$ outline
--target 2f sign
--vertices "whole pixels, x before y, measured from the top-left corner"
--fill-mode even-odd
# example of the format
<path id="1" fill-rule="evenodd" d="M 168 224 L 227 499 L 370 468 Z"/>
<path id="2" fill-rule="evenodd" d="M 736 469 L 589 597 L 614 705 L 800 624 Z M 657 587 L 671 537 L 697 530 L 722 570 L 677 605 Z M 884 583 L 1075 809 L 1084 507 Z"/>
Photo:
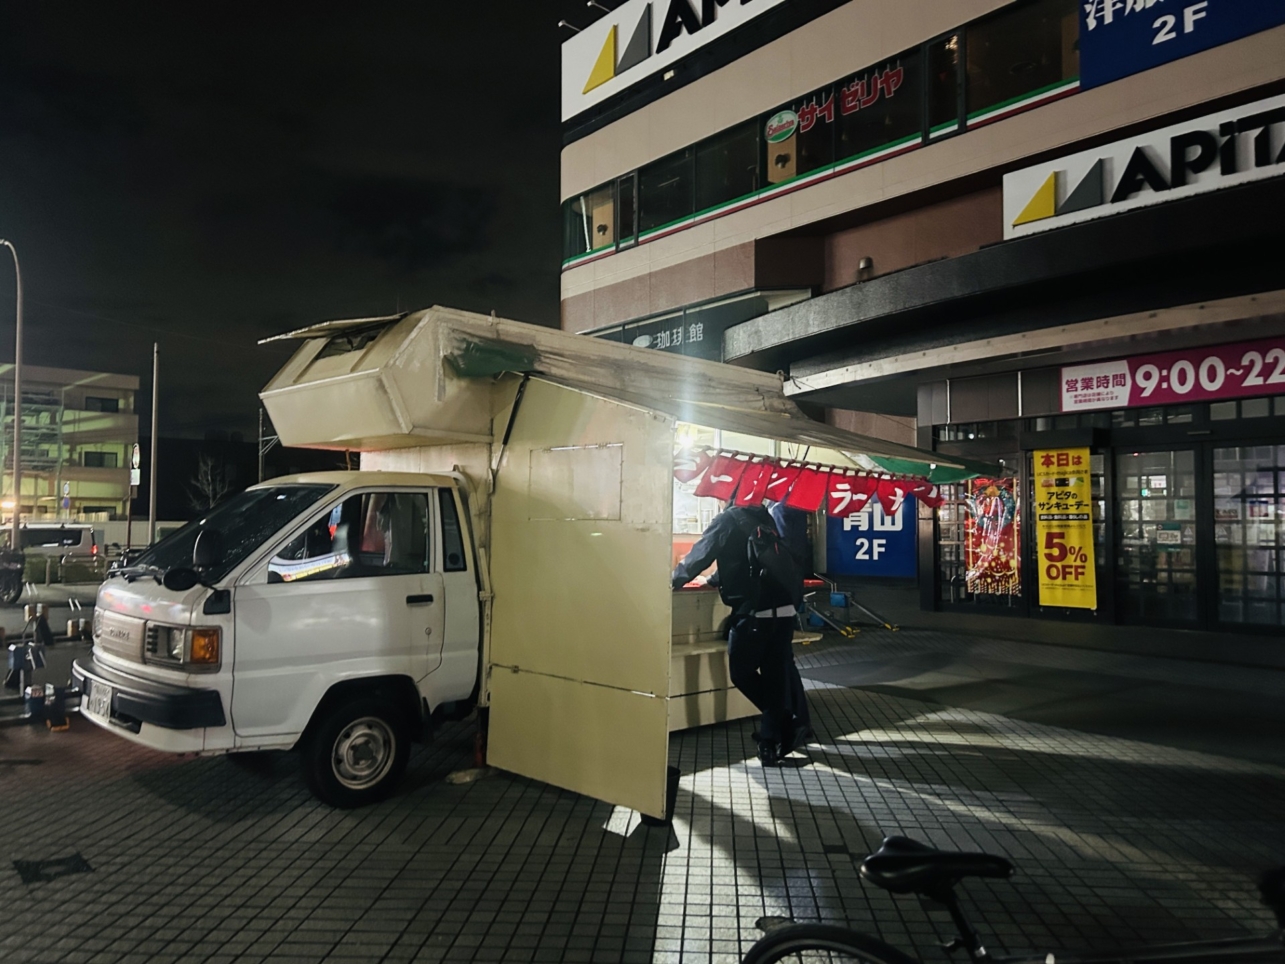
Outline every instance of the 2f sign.
<path id="1" fill-rule="evenodd" d="M 886 551 L 887 545 L 887 539 L 881 539 L 857 538 L 856 543 L 856 550 L 855 559 L 861 561 L 875 561 L 880 559 Z"/>
<path id="2" fill-rule="evenodd" d="M 1152 42 L 1153 46 L 1169 41 L 1177 39 L 1178 16 L 1171 14 L 1167 14 L 1158 18 L 1153 25 L 1157 32 Z M 1197 22 L 1207 17 L 1208 0 L 1202 0 L 1183 9 L 1181 16 L 1183 23 L 1183 33 L 1190 34 L 1195 31 Z"/>

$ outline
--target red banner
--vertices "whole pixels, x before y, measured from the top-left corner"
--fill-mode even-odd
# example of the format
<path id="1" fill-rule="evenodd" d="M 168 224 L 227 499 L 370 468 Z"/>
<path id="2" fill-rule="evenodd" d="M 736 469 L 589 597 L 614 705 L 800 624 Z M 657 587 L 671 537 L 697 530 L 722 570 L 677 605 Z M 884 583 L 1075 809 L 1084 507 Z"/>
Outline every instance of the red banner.
<path id="1" fill-rule="evenodd" d="M 939 487 L 925 479 L 874 475 L 858 470 L 778 461 L 768 457 L 699 450 L 680 454 L 675 461 L 674 476 L 679 482 L 688 483 L 699 478 L 694 491 L 695 496 L 732 500 L 738 505 L 752 505 L 768 500 L 811 512 L 825 505 L 829 516 L 843 517 L 862 511 L 873 497 L 878 499 L 886 515 L 895 515 L 908 495 L 914 495 L 931 507 L 940 506 L 942 499 Z"/>
<path id="2" fill-rule="evenodd" d="M 773 469 L 773 465 L 765 461 L 751 463 L 745 470 L 742 476 L 736 493 L 735 504 L 741 506 L 758 505 L 763 501 Z"/>
<path id="3" fill-rule="evenodd" d="M 749 462 L 726 455 L 717 455 L 701 480 L 697 485 L 694 494 L 699 497 L 710 497 L 722 500 L 730 500 Z"/>
<path id="4" fill-rule="evenodd" d="M 877 479 L 850 471 L 831 473 L 827 505 L 828 515 L 842 518 L 850 514 L 862 512 L 877 488 Z"/>
<path id="5" fill-rule="evenodd" d="M 807 512 L 815 512 L 826 498 L 830 472 L 826 469 L 820 469 L 810 466 L 805 466 L 792 486 L 785 500 L 787 506 Z"/>
<path id="6" fill-rule="evenodd" d="M 1020 519 L 1016 479 L 974 479 L 967 483 L 965 537 L 966 584 L 972 593 L 991 595 L 1019 595 L 1021 591 L 1020 540 Z"/>

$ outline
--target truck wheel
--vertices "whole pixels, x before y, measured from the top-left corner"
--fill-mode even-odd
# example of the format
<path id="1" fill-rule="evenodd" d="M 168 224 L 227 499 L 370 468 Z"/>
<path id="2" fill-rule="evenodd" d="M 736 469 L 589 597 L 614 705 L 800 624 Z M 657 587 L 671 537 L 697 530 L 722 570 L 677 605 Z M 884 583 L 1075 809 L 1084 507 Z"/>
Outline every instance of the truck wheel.
<path id="1" fill-rule="evenodd" d="M 380 801 L 389 795 L 406 767 L 409 755 L 409 737 L 401 718 L 383 701 L 365 698 L 342 703 L 331 710 L 321 719 L 303 748 L 303 767 L 305 779 L 310 789 L 317 798 L 335 807 L 349 809 Z"/>
<path id="2" fill-rule="evenodd" d="M 7 605 L 12 605 L 16 604 L 21 596 L 24 589 L 24 585 L 20 578 L 6 580 L 0 586 L 0 603 Z"/>

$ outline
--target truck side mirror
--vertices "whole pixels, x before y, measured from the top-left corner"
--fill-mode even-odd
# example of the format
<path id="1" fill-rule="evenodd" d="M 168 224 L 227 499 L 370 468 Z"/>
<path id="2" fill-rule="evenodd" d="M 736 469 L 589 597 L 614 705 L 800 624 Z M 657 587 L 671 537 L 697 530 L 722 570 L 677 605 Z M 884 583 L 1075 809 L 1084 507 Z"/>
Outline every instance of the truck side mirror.
<path id="1" fill-rule="evenodd" d="M 221 532 L 216 529 L 203 529 L 197 536 L 193 546 L 193 567 L 198 571 L 215 565 L 220 561 L 223 553 L 222 539 Z"/>
<path id="2" fill-rule="evenodd" d="M 169 591 L 184 592 L 194 587 L 200 581 L 198 573 L 192 568 L 172 568 L 163 574 L 162 583 Z"/>

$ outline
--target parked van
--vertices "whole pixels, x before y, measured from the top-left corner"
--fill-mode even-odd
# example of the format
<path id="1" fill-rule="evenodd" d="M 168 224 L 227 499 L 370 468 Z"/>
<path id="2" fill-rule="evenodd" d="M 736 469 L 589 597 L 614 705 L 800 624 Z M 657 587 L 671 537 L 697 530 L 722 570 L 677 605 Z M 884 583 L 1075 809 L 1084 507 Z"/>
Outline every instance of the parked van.
<path id="1" fill-rule="evenodd" d="M 944 457 L 846 432 L 811 420 L 785 398 L 777 376 L 436 307 L 413 314 L 320 325 L 289 335 L 302 345 L 260 395 L 284 443 L 361 452 L 361 471 L 296 475 L 252 487 L 162 541 L 103 584 L 98 595 L 92 655 L 74 663 L 85 717 L 123 737 L 159 750 L 200 755 L 291 748 L 301 753 L 307 782 L 318 797 L 336 806 L 356 806 L 388 795 L 406 764 L 410 745 L 438 721 L 481 708 L 489 764 L 661 818 L 666 815 L 669 731 L 749 715 L 754 709 L 730 684 L 718 624 L 727 611 L 711 592 L 672 593 L 674 463 L 679 422 L 811 447 L 809 460 L 849 466 L 857 452 L 896 458 L 923 468 L 959 466 Z"/>
<path id="2" fill-rule="evenodd" d="M 82 555 L 88 557 L 97 555 L 99 549 L 94 527 L 86 523 L 34 522 L 23 524 L 20 528 L 21 547 L 28 558 L 50 556 Z"/>

